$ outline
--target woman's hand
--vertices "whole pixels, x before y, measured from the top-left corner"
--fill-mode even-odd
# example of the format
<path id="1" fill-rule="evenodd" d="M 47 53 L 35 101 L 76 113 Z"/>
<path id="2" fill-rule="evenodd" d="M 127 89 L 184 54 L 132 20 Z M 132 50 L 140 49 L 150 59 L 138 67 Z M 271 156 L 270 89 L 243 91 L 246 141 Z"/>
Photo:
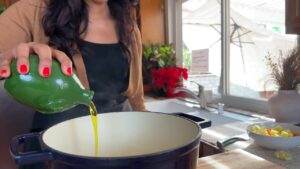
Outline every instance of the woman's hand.
<path id="1" fill-rule="evenodd" d="M 16 58 L 17 60 L 17 69 L 20 74 L 26 74 L 28 73 L 30 68 L 29 66 L 29 62 L 28 58 L 30 53 L 36 53 L 39 57 L 39 74 L 43 77 L 47 78 L 51 75 L 51 71 L 52 59 L 54 58 L 58 60 L 61 64 L 61 68 L 63 73 L 68 76 L 71 76 L 73 72 L 72 69 L 72 62 L 68 56 L 63 52 L 52 48 L 47 45 L 33 42 L 29 43 L 24 43 L 20 44 L 16 47 L 11 50 L 7 51 L 3 53 L 0 53 L 0 77 L 6 78 L 10 76 L 10 66 L 12 59 Z"/>

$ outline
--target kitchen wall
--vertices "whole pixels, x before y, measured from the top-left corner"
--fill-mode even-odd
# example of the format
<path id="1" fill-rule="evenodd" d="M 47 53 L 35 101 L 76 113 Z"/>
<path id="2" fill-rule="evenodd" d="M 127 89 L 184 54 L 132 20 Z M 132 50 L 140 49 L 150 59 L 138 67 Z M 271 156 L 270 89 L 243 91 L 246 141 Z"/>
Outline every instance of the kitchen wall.
<path id="1" fill-rule="evenodd" d="M 165 1 L 163 0 L 140 0 L 140 7 L 141 23 L 141 27 L 143 43 L 164 43 L 165 41 L 165 16 L 164 7 Z"/>

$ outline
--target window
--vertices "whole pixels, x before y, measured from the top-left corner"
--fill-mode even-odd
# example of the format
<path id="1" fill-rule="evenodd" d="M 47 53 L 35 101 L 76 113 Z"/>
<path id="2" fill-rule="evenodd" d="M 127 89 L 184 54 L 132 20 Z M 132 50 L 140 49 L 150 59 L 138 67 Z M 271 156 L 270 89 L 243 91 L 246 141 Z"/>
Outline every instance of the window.
<path id="1" fill-rule="evenodd" d="M 182 60 L 183 65 L 189 69 L 190 75 L 190 81 L 195 81 L 203 85 L 211 93 L 218 98 L 222 97 L 222 101 L 229 105 L 240 108 L 266 112 L 266 101 L 276 90 L 276 86 L 270 81 L 269 70 L 266 64 L 266 57 L 269 53 L 274 56 L 279 56 L 279 53 L 286 53 L 297 45 L 297 36 L 285 34 L 285 0 L 185 0 L 177 0 L 175 5 L 177 6 L 176 11 L 180 10 L 181 15 L 176 15 L 177 19 L 181 19 L 182 31 L 182 38 L 175 38 L 177 44 L 181 44 L 182 55 L 179 60 Z M 187 86 L 196 91 L 196 86 L 188 82 Z M 172 28 L 178 29 L 178 24 Z"/>
<path id="2" fill-rule="evenodd" d="M 241 97 L 265 100 L 269 98 L 276 89 L 276 87 L 270 80 L 268 68 L 266 65 L 266 55 L 279 56 L 280 52 L 286 53 L 296 45 L 297 41 L 297 36 L 285 34 L 285 0 L 230 0 L 230 91 L 230 95 Z"/>
<path id="3" fill-rule="evenodd" d="M 221 62 L 221 4 L 214 0 L 205 1 L 193 0 L 187 0 L 182 3 L 182 36 L 183 64 L 189 71 L 189 80 L 200 84 L 204 86 L 206 91 L 210 93 L 219 98 L 220 94 Z M 188 88 L 194 90 L 198 90 L 197 86 L 193 83 L 187 83 Z"/>

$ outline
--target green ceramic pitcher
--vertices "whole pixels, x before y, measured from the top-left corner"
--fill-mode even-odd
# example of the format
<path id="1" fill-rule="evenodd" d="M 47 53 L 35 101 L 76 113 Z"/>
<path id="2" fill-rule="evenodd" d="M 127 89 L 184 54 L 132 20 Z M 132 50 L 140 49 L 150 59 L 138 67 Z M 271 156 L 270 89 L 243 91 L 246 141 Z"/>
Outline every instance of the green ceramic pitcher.
<path id="1" fill-rule="evenodd" d="M 69 109 L 74 107 L 79 104 L 90 105 L 94 93 L 92 91 L 84 89 L 76 75 L 69 77 L 63 74 L 61 70 L 60 65 L 56 60 L 53 60 L 52 67 L 52 72 L 50 77 L 46 78 L 40 76 L 38 72 L 38 65 L 39 61 L 38 56 L 34 55 L 29 56 L 30 70 L 29 74 L 23 75 L 19 74 L 16 67 L 16 60 L 13 61 L 11 65 L 11 75 L 4 83 L 4 87 L 9 94 L 15 99 L 19 102 L 25 105 L 29 106 L 42 113 L 47 114 L 51 114 L 61 112 Z"/>

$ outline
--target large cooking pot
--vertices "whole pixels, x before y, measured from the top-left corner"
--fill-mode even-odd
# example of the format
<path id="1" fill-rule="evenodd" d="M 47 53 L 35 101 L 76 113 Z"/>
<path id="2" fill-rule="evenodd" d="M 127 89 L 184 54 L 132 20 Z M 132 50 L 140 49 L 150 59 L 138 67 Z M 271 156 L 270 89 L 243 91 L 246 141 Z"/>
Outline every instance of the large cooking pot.
<path id="1" fill-rule="evenodd" d="M 194 122 L 178 116 L 160 113 L 140 112 L 121 112 L 115 113 L 100 114 L 98 117 L 99 127 L 99 156 L 95 155 L 94 135 L 90 117 L 88 116 L 77 118 L 60 123 L 52 127 L 41 133 L 35 133 L 18 136 L 13 139 L 11 143 L 11 153 L 13 157 L 18 165 L 29 164 L 39 162 L 49 162 L 54 166 L 66 166 L 77 169 L 195 169 L 198 156 L 201 132 L 201 128 Z M 19 151 L 24 143 L 33 141 L 38 140 L 41 147 L 41 151 L 29 152 L 21 152 Z"/>

